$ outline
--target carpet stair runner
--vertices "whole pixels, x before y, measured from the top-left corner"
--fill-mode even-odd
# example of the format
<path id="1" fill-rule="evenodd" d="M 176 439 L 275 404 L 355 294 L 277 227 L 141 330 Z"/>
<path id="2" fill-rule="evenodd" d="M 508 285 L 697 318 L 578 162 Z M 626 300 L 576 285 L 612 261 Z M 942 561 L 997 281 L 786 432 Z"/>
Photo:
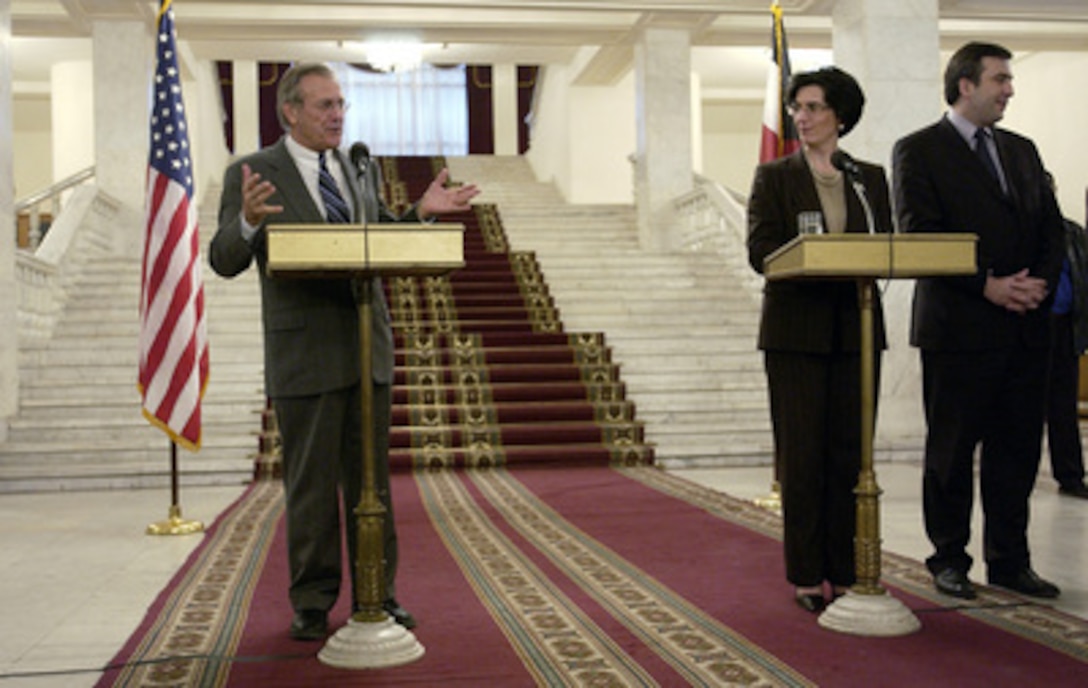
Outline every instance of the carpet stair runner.
<path id="1" fill-rule="evenodd" d="M 562 312 L 565 326 L 575 331 L 606 331 L 614 361 L 622 365 L 627 397 L 637 405 L 648 441 L 654 445 L 655 464 L 667 467 L 767 464 L 772 454 L 772 439 L 761 354 L 756 349 L 760 295 L 742 241 L 726 242 L 721 251 L 662 251 L 642 248 L 635 209 L 630 203 L 590 204 L 567 202 L 553 183 L 538 181 L 527 160 L 517 156 L 464 156 L 448 160 L 456 179 L 477 181 L 482 189 L 478 202 L 495 204 L 501 210 L 504 232 L 513 251 L 530 249 L 548 279 L 549 294 Z"/>
<path id="2" fill-rule="evenodd" d="M 529 252 L 509 252 L 497 207 L 481 204 L 471 213 L 442 219 L 465 224 L 465 267 L 444 277 L 398 277 L 385 280 L 397 343 L 393 420 L 390 442 L 390 459 L 394 469 L 446 466 L 488 466 L 524 463 L 555 465 L 644 464 L 653 462 L 653 448 L 645 442 L 643 424 L 636 419 L 634 404 L 627 400 L 619 371 L 601 333 L 566 333 L 534 256 Z M 407 199 L 418 198 L 445 161 L 438 157 L 381 158 L 386 197 L 394 210 L 403 210 Z"/>

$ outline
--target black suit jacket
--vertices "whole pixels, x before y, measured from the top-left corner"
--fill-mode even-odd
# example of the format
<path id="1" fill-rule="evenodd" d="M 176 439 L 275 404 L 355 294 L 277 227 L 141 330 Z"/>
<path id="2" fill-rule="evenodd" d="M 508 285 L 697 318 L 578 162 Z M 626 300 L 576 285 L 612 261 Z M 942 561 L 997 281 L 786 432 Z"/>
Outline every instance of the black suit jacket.
<path id="1" fill-rule="evenodd" d="M 1056 287 L 1063 254 L 1062 218 L 1035 145 L 1028 139 L 1006 130 L 994 129 L 994 137 L 1008 189 L 1007 196 L 949 120 L 943 119 L 898 141 L 893 150 L 894 189 L 900 232 L 964 232 L 977 234 L 977 272 L 971 276 L 922 278 L 917 281 L 912 316 L 911 343 L 921 348 L 938 351 L 973 351 L 1004 348 L 1018 344 L 1033 348 L 1048 347 L 1050 298 L 1042 307 L 1025 315 L 1013 314 L 982 296 L 987 275 L 1006 276 L 1028 267 L 1031 275 L 1046 279 L 1052 293 Z"/>
<path id="2" fill-rule="evenodd" d="M 241 234 L 241 167 L 244 162 L 278 189 L 267 203 L 283 206 L 283 212 L 268 218 L 266 223 L 325 223 L 324 215 L 307 190 L 283 139 L 232 164 L 225 173 L 218 228 L 210 246 L 210 262 L 214 272 L 229 278 L 241 273 L 256 260 L 260 277 L 264 334 L 266 395 L 274 398 L 312 395 L 344 388 L 359 382 L 361 377 L 359 347 L 358 316 L 353 279 L 272 278 L 267 275 L 266 231 L 261 227 L 250 243 Z M 333 150 L 349 181 L 350 202 L 357 222 L 365 214 L 368 222 L 415 221 L 414 210 L 403 218 L 395 218 L 379 200 L 375 165 L 370 166 L 363 186 L 342 153 Z M 393 378 L 393 342 L 389 312 L 378 280 L 372 290 L 373 336 L 372 357 L 374 383 L 389 384 Z"/>
<path id="3" fill-rule="evenodd" d="M 838 351 L 858 351 L 860 347 L 860 317 L 856 283 L 851 280 L 805 280 L 769 280 L 765 285 L 759 340 L 759 349 L 768 350 L 819 353 Z M 818 193 L 803 153 L 799 152 L 757 167 L 748 207 L 749 234 L 748 239 L 749 263 L 761 275 L 765 258 L 798 235 L 797 216 L 802 211 L 821 211 Z M 883 167 L 858 161 L 877 232 L 892 232 L 892 223 L 888 187 Z M 867 233 L 868 227 L 862 206 L 848 181 L 845 185 L 847 215 L 846 232 Z M 886 345 L 883 315 L 880 300 L 874 302 L 874 344 L 882 350 Z"/>

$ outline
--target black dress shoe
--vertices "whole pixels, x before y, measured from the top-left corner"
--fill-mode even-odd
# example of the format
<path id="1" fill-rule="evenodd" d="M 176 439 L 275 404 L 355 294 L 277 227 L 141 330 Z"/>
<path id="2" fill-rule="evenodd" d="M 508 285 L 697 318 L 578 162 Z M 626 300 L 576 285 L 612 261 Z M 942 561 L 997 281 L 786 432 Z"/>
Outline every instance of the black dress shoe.
<path id="1" fill-rule="evenodd" d="M 950 567 L 940 570 L 934 577 L 934 583 L 937 591 L 943 594 L 967 600 L 975 599 L 977 595 L 974 586 L 967 577 L 965 573 Z"/>
<path id="2" fill-rule="evenodd" d="M 412 629 L 416 627 L 417 622 L 413 615 L 406 610 L 393 598 L 389 598 L 382 605 L 383 610 L 389 614 L 396 623 L 407 629 Z"/>
<path id="3" fill-rule="evenodd" d="M 1062 485 L 1058 488 L 1059 495 L 1070 496 L 1083 499 L 1088 499 L 1088 486 L 1081 482 Z"/>
<path id="4" fill-rule="evenodd" d="M 797 593 L 795 596 L 795 602 L 803 609 L 811 613 L 818 613 L 824 610 L 826 603 L 822 594 L 809 594 Z"/>
<path id="5" fill-rule="evenodd" d="M 289 630 L 290 637 L 296 640 L 309 641 L 322 640 L 328 635 L 327 613 L 319 610 L 301 610 L 296 612 Z"/>
<path id="6" fill-rule="evenodd" d="M 1050 599 L 1057 598 L 1060 594 L 1060 589 L 1055 585 L 1038 576 L 1029 566 L 1012 575 L 989 575 L 989 584 L 1002 587 L 1029 596 Z"/>

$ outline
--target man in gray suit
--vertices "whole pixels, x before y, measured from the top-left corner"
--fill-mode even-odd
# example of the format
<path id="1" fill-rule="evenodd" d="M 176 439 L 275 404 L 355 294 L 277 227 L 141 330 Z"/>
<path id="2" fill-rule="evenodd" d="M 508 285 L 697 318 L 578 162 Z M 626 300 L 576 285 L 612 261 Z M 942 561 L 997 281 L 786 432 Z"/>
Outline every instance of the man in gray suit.
<path id="1" fill-rule="evenodd" d="M 923 484 L 925 524 L 935 552 L 926 560 L 938 592 L 970 600 L 977 594 L 968 574 L 973 559 L 965 552 L 970 537 L 975 449 L 979 446 L 980 491 L 984 516 L 983 549 L 989 582 L 1034 597 L 1057 598 L 1059 588 L 1036 574 L 1032 567 L 1027 539 L 1030 499 L 1040 458 L 1050 338 L 1049 311 L 1063 256 L 1062 218 L 1035 145 L 1025 137 L 997 126 L 1013 93 L 1009 50 L 989 43 L 967 43 L 952 56 L 945 71 L 945 98 L 950 108 L 945 118 L 897 141 L 893 153 L 895 202 L 901 232 L 967 232 L 977 235 L 977 272 L 968 276 L 923 278 L 916 281 L 910 342 L 921 349 L 924 405 L 927 423 Z"/>
<path id="2" fill-rule="evenodd" d="M 361 368 L 356 285 L 351 278 L 290 279 L 267 276 L 266 226 L 273 223 L 289 223 L 422 221 L 439 214 L 465 211 L 478 190 L 472 185 L 446 189 L 447 171 L 442 170 L 410 211 L 398 219 L 380 202 L 376 170 L 355 170 L 339 149 L 346 106 L 334 73 L 324 64 L 299 64 L 284 73 L 277 90 L 277 113 L 287 134 L 280 141 L 232 164 L 225 173 L 218 230 L 210 245 L 210 265 L 220 276 L 235 277 L 256 261 L 261 282 L 266 392 L 275 408 L 282 438 L 291 603 L 295 613 L 289 634 L 299 640 L 320 640 L 328 634 L 327 614 L 338 597 L 342 575 L 339 491 L 349 523 L 346 532 L 354 585 L 357 556 L 356 529 L 350 522 L 362 490 Z M 386 598 L 383 607 L 399 624 L 412 628 L 416 620 L 396 602 L 394 584 L 397 562 L 397 545 L 389 486 L 388 446 L 393 374 L 393 341 L 389 312 L 377 279 L 372 292 L 373 334 L 374 446 L 377 466 L 376 489 L 386 509 L 384 541 Z"/>

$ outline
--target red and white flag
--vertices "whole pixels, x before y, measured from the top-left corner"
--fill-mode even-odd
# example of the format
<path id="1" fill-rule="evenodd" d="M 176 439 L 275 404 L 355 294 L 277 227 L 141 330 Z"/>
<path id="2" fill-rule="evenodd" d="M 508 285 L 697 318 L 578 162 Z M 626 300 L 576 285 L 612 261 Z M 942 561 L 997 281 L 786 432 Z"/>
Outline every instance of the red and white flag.
<path id="1" fill-rule="evenodd" d="M 196 452 L 201 444 L 201 402 L 208 377 L 209 362 L 204 295 L 189 143 L 176 52 L 176 39 L 171 0 L 162 0 L 158 16 L 157 57 L 150 121 L 150 152 L 147 178 L 146 233 L 143 257 L 140 311 L 139 387 L 143 402 L 143 415 L 179 445 Z"/>
<path id="2" fill-rule="evenodd" d="M 793 123 L 786 112 L 785 93 L 790 77 L 790 65 L 786 35 L 780 7 L 776 1 L 770 8 L 773 16 L 772 33 L 772 63 L 769 67 L 764 106 L 759 163 L 764 163 L 792 153 L 798 149 L 800 145 Z"/>

